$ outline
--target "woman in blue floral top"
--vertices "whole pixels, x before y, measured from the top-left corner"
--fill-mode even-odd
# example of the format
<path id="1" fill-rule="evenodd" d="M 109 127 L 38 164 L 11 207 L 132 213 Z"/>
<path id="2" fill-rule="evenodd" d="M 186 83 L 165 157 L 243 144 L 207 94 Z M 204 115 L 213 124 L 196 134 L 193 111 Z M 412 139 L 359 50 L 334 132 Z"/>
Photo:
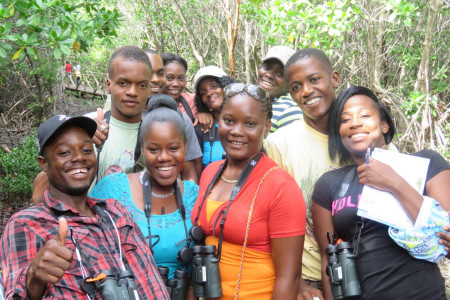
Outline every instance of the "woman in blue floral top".
<path id="1" fill-rule="evenodd" d="M 187 268 L 186 264 L 177 259 L 178 250 L 186 246 L 186 240 L 189 230 L 192 226 L 191 219 L 191 212 L 198 194 L 198 186 L 192 181 L 182 181 L 178 179 L 180 173 L 184 165 L 186 149 L 186 139 L 183 119 L 174 100 L 166 95 L 155 95 L 149 102 L 149 112 L 142 122 L 140 132 L 141 152 L 144 159 L 146 170 L 140 173 L 125 174 L 121 173 L 112 174 L 104 178 L 96 185 L 91 194 L 92 197 L 103 198 L 114 198 L 121 202 L 131 213 L 150 245 L 157 265 L 169 267 L 169 278 L 173 277 L 176 268 Z M 176 198 L 178 189 L 182 200 Z"/>

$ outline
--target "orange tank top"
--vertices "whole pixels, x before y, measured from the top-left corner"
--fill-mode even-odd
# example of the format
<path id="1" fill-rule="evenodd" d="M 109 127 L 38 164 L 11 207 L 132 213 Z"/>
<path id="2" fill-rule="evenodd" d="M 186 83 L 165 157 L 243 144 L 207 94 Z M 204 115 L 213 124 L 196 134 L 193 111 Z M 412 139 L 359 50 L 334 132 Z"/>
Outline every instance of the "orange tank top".
<path id="1" fill-rule="evenodd" d="M 274 286 L 275 280 L 275 271 L 272 259 L 270 253 L 253 250 L 247 247 L 245 253 L 243 269 L 241 276 L 241 282 L 238 295 L 240 299 L 251 300 L 270 300 Z M 236 291 L 236 286 L 241 262 L 243 245 L 239 245 L 223 241 L 220 261 L 219 266 L 222 281 L 223 297 L 218 299 L 224 300 L 227 299 L 233 299 Z M 209 224 L 212 214 L 224 203 L 214 201 L 208 198 L 206 205 L 206 215 L 207 221 Z M 205 241 L 206 245 L 216 245 L 217 250 L 219 238 L 214 236 L 208 236 Z M 221 232 L 216 232 L 217 237 Z"/>

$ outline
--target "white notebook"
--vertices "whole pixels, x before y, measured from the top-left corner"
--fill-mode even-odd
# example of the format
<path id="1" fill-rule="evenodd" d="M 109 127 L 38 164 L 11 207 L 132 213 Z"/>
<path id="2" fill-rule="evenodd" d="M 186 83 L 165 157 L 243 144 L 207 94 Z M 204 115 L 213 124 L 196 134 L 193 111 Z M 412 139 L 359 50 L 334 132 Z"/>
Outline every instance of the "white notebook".
<path id="1" fill-rule="evenodd" d="M 357 215 L 383 223 L 389 226 L 400 228 L 412 228 L 414 224 L 405 211 L 399 201 L 395 198 L 393 194 L 389 192 L 379 190 L 369 186 L 364 186 L 358 207 Z M 398 174 L 402 177 L 417 191 L 422 195 L 425 185 L 430 159 L 390 151 L 378 148 L 375 148 L 372 154 L 372 158 L 387 164 Z"/>

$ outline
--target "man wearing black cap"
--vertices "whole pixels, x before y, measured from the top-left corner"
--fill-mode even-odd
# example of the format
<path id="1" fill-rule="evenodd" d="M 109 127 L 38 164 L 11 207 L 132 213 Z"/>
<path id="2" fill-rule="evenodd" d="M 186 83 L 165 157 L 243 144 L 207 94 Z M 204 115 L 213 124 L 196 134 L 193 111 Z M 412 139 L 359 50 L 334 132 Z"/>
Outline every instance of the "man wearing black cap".
<path id="1" fill-rule="evenodd" d="M 8 222 L 1 240 L 0 251 L 6 298 L 31 299 L 51 298 L 62 299 L 90 299 L 102 297 L 107 289 L 113 289 L 111 293 L 122 292 L 134 295 L 134 299 L 169 299 L 145 240 L 130 214 L 123 206 L 113 199 L 103 200 L 87 197 L 88 190 L 96 175 L 97 163 L 92 141 L 97 125 L 95 121 L 87 117 L 69 117 L 62 114 L 49 119 L 39 127 L 37 141 L 39 152 L 38 160 L 49 181 L 49 189 L 46 190 L 44 202 L 21 211 L 13 216 Z M 103 287 L 106 281 L 105 276 L 110 280 L 107 287 Z"/>

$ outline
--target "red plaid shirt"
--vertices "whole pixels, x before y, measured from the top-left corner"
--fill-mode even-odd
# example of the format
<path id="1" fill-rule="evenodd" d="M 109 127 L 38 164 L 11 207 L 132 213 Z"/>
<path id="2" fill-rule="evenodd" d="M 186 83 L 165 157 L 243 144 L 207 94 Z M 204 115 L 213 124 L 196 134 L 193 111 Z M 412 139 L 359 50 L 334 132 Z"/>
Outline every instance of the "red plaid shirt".
<path id="1" fill-rule="evenodd" d="M 74 209 L 53 197 L 50 193 L 46 192 L 44 202 L 21 211 L 14 215 L 9 221 L 2 236 L 0 253 L 5 289 L 5 295 L 7 299 L 18 298 L 25 299 L 27 295 L 26 288 L 26 276 L 29 264 L 46 242 L 57 235 L 58 227 L 58 217 L 63 216 L 68 220 L 69 229 L 73 229 L 73 236 L 84 252 L 90 256 L 90 262 L 96 274 L 92 274 L 88 272 L 88 276 L 96 276 L 102 272 L 111 269 L 116 270 L 120 269 L 120 260 L 115 241 L 115 232 L 110 232 L 105 225 L 99 226 L 99 216 L 91 217 L 82 216 Z M 123 251 L 126 258 L 124 265 L 135 274 L 135 280 L 141 299 L 170 299 L 168 295 L 148 246 L 139 228 L 125 207 L 113 199 L 103 200 L 88 197 L 87 202 L 91 208 L 95 204 L 100 204 L 111 216 L 118 229 Z M 74 250 L 74 256 L 70 268 L 57 284 L 47 284 L 43 298 L 48 299 L 87 299 L 86 294 L 80 289 L 82 278 L 80 264 Z M 66 241 L 66 247 L 75 250 L 69 231 Z M 101 293 L 97 291 L 97 298 L 101 299 Z M 85 269 L 87 264 L 83 263 Z"/>

